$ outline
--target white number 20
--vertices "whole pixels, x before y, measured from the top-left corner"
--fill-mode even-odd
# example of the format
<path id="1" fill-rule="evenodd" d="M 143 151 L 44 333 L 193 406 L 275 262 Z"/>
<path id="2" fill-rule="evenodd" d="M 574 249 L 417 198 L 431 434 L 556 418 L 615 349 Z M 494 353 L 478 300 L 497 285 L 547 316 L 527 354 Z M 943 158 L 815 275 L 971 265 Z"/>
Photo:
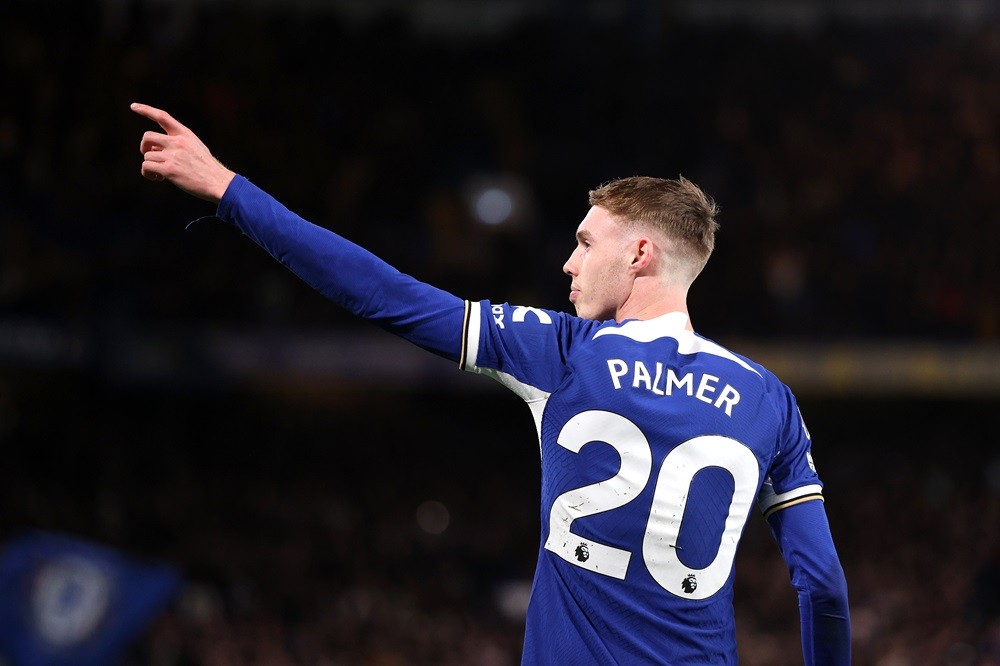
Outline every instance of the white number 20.
<path id="1" fill-rule="evenodd" d="M 704 599 L 716 593 L 724 584 L 731 570 L 739 538 L 755 499 L 759 476 L 758 463 L 752 452 L 737 440 L 717 435 L 702 435 L 679 444 L 665 457 L 657 475 L 650 512 L 642 544 L 642 556 L 648 570 L 661 587 L 677 596 L 690 599 Z M 562 429 L 557 440 L 559 445 L 575 453 L 588 443 L 598 441 L 606 443 L 617 451 L 621 461 L 619 472 L 609 479 L 570 490 L 557 497 L 550 512 L 550 531 L 544 547 L 575 566 L 620 579 L 625 578 L 632 552 L 580 537 L 572 532 L 572 524 L 576 519 L 616 509 L 633 501 L 649 481 L 652 471 L 652 452 L 647 438 L 635 424 L 619 414 L 597 410 L 584 412 L 570 419 Z M 702 569 L 694 569 L 680 562 L 676 546 L 692 481 L 697 472 L 712 467 L 725 469 L 733 476 L 734 489 L 715 559 Z"/>

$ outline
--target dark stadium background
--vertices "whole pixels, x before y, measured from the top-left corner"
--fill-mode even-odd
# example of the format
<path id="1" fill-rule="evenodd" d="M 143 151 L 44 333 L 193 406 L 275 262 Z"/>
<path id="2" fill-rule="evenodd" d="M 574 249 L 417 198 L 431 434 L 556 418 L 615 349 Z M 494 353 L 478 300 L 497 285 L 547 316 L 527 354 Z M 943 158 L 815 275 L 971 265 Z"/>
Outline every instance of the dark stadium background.
<path id="1" fill-rule="evenodd" d="M 209 219 L 211 206 L 139 176 L 138 142 L 149 124 L 128 111 L 132 100 L 164 107 L 199 134 L 221 159 L 301 214 L 362 243 L 401 269 L 462 295 L 566 309 L 567 279 L 560 273 L 590 188 L 612 177 L 636 174 L 689 177 L 715 196 L 722 208 L 717 254 L 692 291 L 692 320 L 701 333 L 767 364 L 797 392 L 809 429 L 851 595 L 855 663 L 885 666 L 1000 664 L 1000 260 L 1000 12 L 989 2 L 703 2 L 195 1 L 113 0 L 67 3 L 12 0 L 0 8 L 0 541 L 29 527 L 67 532 L 182 568 L 187 588 L 130 649 L 127 664 L 504 665 L 518 663 L 523 598 L 538 546 L 537 451 L 530 415 L 519 399 L 342 314 L 239 234 Z M 764 522 L 754 515 L 737 562 L 736 604 L 743 664 L 801 664 L 795 595 Z M 475 193 L 490 185 L 509 193 L 513 217 L 493 228 L 477 222 L 470 206 Z"/>

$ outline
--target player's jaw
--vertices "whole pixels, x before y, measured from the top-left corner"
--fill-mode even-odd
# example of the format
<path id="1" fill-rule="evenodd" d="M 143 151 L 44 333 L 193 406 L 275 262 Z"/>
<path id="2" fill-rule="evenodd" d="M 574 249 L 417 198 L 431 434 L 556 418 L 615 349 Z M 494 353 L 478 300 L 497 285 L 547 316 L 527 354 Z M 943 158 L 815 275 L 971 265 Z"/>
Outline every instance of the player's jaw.
<path id="1" fill-rule="evenodd" d="M 569 299 L 574 306 L 578 317 L 593 320 L 601 320 L 614 318 L 615 308 L 605 290 L 598 285 L 585 286 L 574 281 L 571 287 Z"/>
<path id="2" fill-rule="evenodd" d="M 574 306 L 577 316 L 585 317 L 586 304 L 586 300 L 580 287 L 575 280 L 571 284 L 568 299 Z"/>
<path id="3" fill-rule="evenodd" d="M 611 276 L 607 270 L 598 270 L 603 266 L 593 265 L 591 261 L 580 261 L 578 256 L 575 252 L 565 267 L 565 272 L 571 279 L 570 289 L 568 299 L 573 305 L 578 317 L 596 320 L 614 317 L 615 307 L 611 282 Z"/>

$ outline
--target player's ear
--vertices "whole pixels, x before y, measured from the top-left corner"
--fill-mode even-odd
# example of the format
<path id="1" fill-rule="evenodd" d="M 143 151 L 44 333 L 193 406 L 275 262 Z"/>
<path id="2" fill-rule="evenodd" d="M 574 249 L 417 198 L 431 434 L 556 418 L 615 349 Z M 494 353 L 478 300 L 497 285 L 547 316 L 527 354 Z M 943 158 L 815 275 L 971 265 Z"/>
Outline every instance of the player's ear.
<path id="1" fill-rule="evenodd" d="M 648 236 L 640 236 L 631 246 L 630 268 L 636 273 L 640 273 L 648 269 L 652 263 L 656 250 L 656 246 Z"/>

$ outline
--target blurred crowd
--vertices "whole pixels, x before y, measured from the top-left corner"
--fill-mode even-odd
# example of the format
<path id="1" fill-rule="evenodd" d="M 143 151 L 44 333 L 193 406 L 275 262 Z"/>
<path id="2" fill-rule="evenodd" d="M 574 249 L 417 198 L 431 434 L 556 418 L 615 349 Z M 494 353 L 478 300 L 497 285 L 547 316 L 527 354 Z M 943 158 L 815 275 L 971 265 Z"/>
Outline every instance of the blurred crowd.
<path id="1" fill-rule="evenodd" d="M 404 15 L 380 14 L 352 23 L 333 11 L 280 10 L 269 4 L 114 2 L 12 2 L 0 9 L 0 73 L 9 92 L 0 99 L 0 312 L 94 324 L 191 320 L 207 323 L 330 324 L 338 315 L 256 251 L 204 221 L 183 232 L 185 223 L 214 212 L 210 206 L 138 176 L 140 133 L 153 127 L 127 110 L 134 99 L 166 108 L 202 136 L 222 160 L 310 219 L 361 242 L 406 271 L 467 296 L 566 308 L 566 283 L 561 271 L 590 188 L 613 177 L 638 173 L 695 179 L 722 207 L 718 254 L 691 294 L 701 330 L 710 336 L 845 338 L 892 336 L 994 341 L 1000 333 L 996 242 L 1000 168 L 1000 25 L 830 24 L 804 33 L 726 24 L 677 24 L 661 14 L 662 29 L 642 31 L 624 20 L 571 21 L 565 16 L 525 18 L 496 35 L 448 38 L 414 31 Z M 506 188 L 515 209 L 505 225 L 477 221 L 470 196 L 490 183 Z"/>
<path id="2" fill-rule="evenodd" d="M 428 37 L 394 14 L 351 23 L 331 12 L 267 9 L 263 3 L 14 2 L 0 8 L 0 320 L 27 320 L 87 331 L 100 343 L 122 330 L 171 326 L 317 328 L 355 325 L 237 233 L 209 220 L 211 206 L 139 177 L 139 138 L 150 125 L 127 110 L 132 100 L 164 107 L 203 137 L 221 159 L 308 218 L 360 242 L 403 270 L 460 294 L 565 309 L 568 283 L 561 273 L 590 188 L 612 177 L 636 174 L 691 177 L 716 198 L 722 208 L 717 253 L 691 293 L 695 324 L 708 337 L 997 341 L 999 334 L 1000 25 L 831 25 L 805 32 L 664 22 L 653 32 L 627 22 L 534 17 L 488 38 Z M 255 395 L 114 386 L 87 370 L 50 374 L 12 364 L 0 367 L 0 537 L 23 525 L 69 530 L 184 566 L 188 588 L 129 655 L 130 666 L 517 664 L 524 598 L 537 550 L 537 463 L 528 414 L 514 399 L 475 391 L 304 396 L 279 404 Z M 1000 465 L 995 404 L 860 402 L 805 403 L 840 553 L 849 577 L 857 665 L 1000 665 Z M 737 610 L 742 662 L 749 666 L 799 664 L 797 606 L 783 565 L 763 522 L 755 517 L 737 562 Z M 483 184 L 507 189 L 514 211 L 504 224 L 482 224 L 472 204 Z"/>
<path id="3" fill-rule="evenodd" d="M 170 392 L 94 386 L 89 379 L 38 384 L 38 399 L 23 399 L 22 422 L 4 441 L 5 465 L 0 467 L 0 534 L 25 526 L 69 531 L 181 568 L 187 587 L 131 649 L 124 666 L 514 666 L 518 661 L 527 591 L 537 551 L 539 535 L 537 453 L 526 408 L 507 393 L 377 393 L 343 397 L 339 406 L 248 394 L 192 396 Z M 801 405 L 815 439 L 815 461 L 825 483 L 827 508 L 850 588 L 855 664 L 878 666 L 996 666 L 1000 661 L 1000 458 L 990 442 L 1000 423 L 990 403 L 814 400 Z M 735 599 L 741 663 L 750 666 L 801 665 L 797 602 L 786 570 L 762 517 L 753 514 L 737 557 Z"/>

